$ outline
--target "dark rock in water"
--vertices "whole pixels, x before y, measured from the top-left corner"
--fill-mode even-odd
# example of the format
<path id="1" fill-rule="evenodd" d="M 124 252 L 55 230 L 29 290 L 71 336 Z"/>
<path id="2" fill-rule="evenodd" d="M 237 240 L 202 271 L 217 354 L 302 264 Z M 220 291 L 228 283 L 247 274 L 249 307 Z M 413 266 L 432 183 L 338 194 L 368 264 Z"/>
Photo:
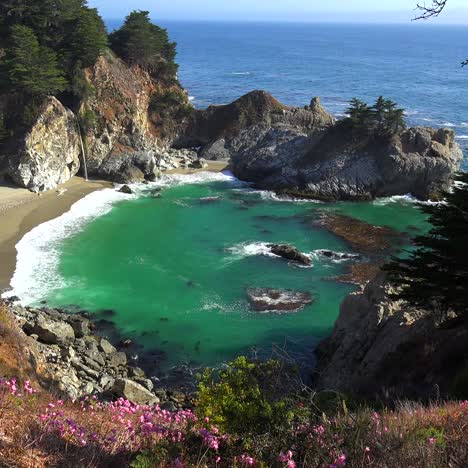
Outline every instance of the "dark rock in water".
<path id="1" fill-rule="evenodd" d="M 293 246 L 285 244 L 271 244 L 268 246 L 273 254 L 293 262 L 306 266 L 311 266 L 312 262 L 309 257 L 303 254 Z"/>
<path id="2" fill-rule="evenodd" d="M 357 259 L 361 257 L 357 254 L 352 254 L 346 253 L 336 252 L 329 250 L 324 249 L 320 250 L 317 250 L 316 253 L 321 256 L 332 260 L 348 260 Z"/>
<path id="3" fill-rule="evenodd" d="M 160 320 L 162 322 L 168 322 L 169 320 L 169 318 L 165 317 L 161 317 Z"/>
<path id="4" fill-rule="evenodd" d="M 111 317 L 115 316 L 116 312 L 114 310 L 110 309 L 104 309 L 99 311 L 98 310 L 98 315 L 104 317 Z"/>
<path id="5" fill-rule="evenodd" d="M 321 219 L 319 225 L 346 241 L 355 251 L 370 254 L 382 254 L 391 252 L 397 246 L 402 244 L 404 240 L 404 235 L 389 227 L 375 226 L 355 218 L 338 214 L 324 214 Z"/>
<path id="6" fill-rule="evenodd" d="M 201 205 L 202 204 L 209 204 L 213 203 L 218 202 L 221 200 L 221 197 L 217 196 L 212 196 L 214 197 L 208 197 L 200 198 L 199 200 Z"/>
<path id="7" fill-rule="evenodd" d="M 247 293 L 249 301 L 254 310 L 259 312 L 278 311 L 287 311 L 291 312 L 301 310 L 305 307 L 313 302 L 313 296 L 308 292 L 304 292 L 282 289 L 260 288 L 248 288 Z"/>
<path id="8" fill-rule="evenodd" d="M 155 182 L 158 178 L 158 177 L 155 173 L 152 173 L 145 175 L 145 180 L 151 182 Z"/>
<path id="9" fill-rule="evenodd" d="M 123 185 L 119 191 L 121 193 L 128 194 L 132 194 L 134 193 L 132 189 L 127 185 Z"/>
<path id="10" fill-rule="evenodd" d="M 118 347 L 121 348 L 128 348 L 132 346 L 133 345 L 133 341 L 129 339 L 127 339 L 119 342 Z"/>

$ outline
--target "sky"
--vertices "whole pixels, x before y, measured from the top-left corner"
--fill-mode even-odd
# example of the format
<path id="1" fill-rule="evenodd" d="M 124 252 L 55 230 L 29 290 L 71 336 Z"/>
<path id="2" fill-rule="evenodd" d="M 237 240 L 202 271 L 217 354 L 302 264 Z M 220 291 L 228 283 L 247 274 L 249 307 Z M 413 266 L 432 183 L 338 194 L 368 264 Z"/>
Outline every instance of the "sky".
<path id="1" fill-rule="evenodd" d="M 263 21 L 302 21 L 325 22 L 409 22 L 415 15 L 414 7 L 418 0 L 234 0 L 230 1 L 224 0 L 121 0 L 117 1 L 101 0 L 88 0 L 89 5 L 97 8 L 105 19 L 121 19 L 132 10 L 149 10 L 153 19 L 168 20 L 240 20 Z M 449 0 L 446 10 L 439 18 L 430 20 L 435 23 L 468 24 L 468 0 Z M 431 4 L 431 0 L 426 0 L 427 4 Z"/>

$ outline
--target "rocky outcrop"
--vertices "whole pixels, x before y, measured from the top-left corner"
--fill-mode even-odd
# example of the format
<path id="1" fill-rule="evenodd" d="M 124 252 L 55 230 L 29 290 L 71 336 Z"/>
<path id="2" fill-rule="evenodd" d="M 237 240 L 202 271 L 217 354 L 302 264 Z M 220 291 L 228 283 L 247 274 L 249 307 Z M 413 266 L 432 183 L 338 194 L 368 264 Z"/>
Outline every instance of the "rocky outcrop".
<path id="1" fill-rule="evenodd" d="M 38 111 L 38 116 L 33 125 L 25 135 L 16 137 L 20 140 L 15 142 L 14 150 L 9 147 L 7 156 L 8 162 L 6 173 L 16 184 L 35 192 L 51 189 L 68 180 L 80 170 L 80 158 L 81 150 L 76 118 L 72 112 L 64 107 L 56 98 L 50 97 L 45 99 Z"/>
<path id="2" fill-rule="evenodd" d="M 386 196 L 410 194 L 422 199 L 427 199 L 448 188 L 454 173 L 458 169 L 463 156 L 460 147 L 455 141 L 454 132 L 447 129 L 411 128 L 391 138 L 379 138 L 361 137 L 357 140 L 345 122 L 341 122 L 325 129 L 319 127 L 313 132 L 283 124 L 254 126 L 243 132 L 228 144 L 231 157 L 231 168 L 235 175 L 244 180 L 254 182 L 258 187 L 291 194 L 329 200 L 364 200 Z"/>
<path id="3" fill-rule="evenodd" d="M 342 303 L 339 316 L 331 336 L 322 343 L 317 350 L 318 364 L 315 385 L 320 389 L 331 389 L 366 398 L 392 399 L 405 398 L 431 398 L 448 392 L 455 378 L 464 368 L 468 359 L 468 350 L 466 344 L 468 337 L 468 323 L 454 316 L 442 319 L 425 311 L 411 308 L 402 302 L 391 299 L 389 295 L 393 290 L 386 281 L 385 275 L 381 273 L 372 281 L 359 291 L 351 294 Z"/>
<path id="4" fill-rule="evenodd" d="M 98 335 L 99 331 L 89 317 L 80 313 L 69 314 L 56 309 L 46 308 L 38 309 L 9 304 L 9 309 L 17 319 L 19 328 L 18 333 L 25 333 L 26 352 L 30 353 L 30 361 L 43 382 L 47 382 L 46 387 L 57 389 L 65 395 L 74 399 L 89 395 L 96 395 L 102 398 L 122 397 L 138 404 L 151 404 L 160 403 L 173 409 L 190 406 L 190 397 L 177 391 L 177 399 L 173 398 L 174 393 L 161 389 L 155 390 L 153 383 L 135 361 L 127 356 L 126 352 L 120 351 L 106 339 Z"/>
<path id="5" fill-rule="evenodd" d="M 306 255 L 302 253 L 297 249 L 293 246 L 285 244 L 270 244 L 268 246 L 273 254 L 278 256 L 286 260 L 305 266 L 311 266 L 312 262 L 310 258 Z"/>
<path id="6" fill-rule="evenodd" d="M 247 293 L 248 299 L 253 309 L 258 312 L 296 312 L 301 310 L 313 302 L 313 298 L 311 294 L 307 292 L 295 291 L 282 289 L 262 288 L 248 288 Z"/>

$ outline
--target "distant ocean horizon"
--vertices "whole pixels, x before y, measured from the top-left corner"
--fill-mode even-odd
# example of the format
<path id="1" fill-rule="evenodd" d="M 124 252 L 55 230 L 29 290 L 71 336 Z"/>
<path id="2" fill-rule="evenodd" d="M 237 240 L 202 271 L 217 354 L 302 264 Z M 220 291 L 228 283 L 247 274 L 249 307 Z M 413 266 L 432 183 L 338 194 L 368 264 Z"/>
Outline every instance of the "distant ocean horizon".
<path id="1" fill-rule="evenodd" d="M 189 93 L 193 104 L 198 108 L 231 102 L 246 93 L 255 89 L 267 90 L 286 105 L 301 106 L 308 104 L 313 96 L 319 96 L 326 109 L 339 118 L 344 116 L 350 99 L 356 96 L 371 103 L 380 95 L 394 100 L 406 110 L 408 124 L 452 128 L 456 133 L 458 142 L 468 157 L 468 101 L 465 97 L 468 87 L 468 68 L 461 68 L 461 61 L 468 57 L 468 28 L 456 25 L 424 24 L 371 24 L 293 23 L 159 21 L 158 24 L 167 29 L 171 39 L 177 42 L 180 81 Z M 111 20 L 106 22 L 109 31 L 118 27 L 123 21 Z M 468 170 L 468 158 L 463 169 Z"/>

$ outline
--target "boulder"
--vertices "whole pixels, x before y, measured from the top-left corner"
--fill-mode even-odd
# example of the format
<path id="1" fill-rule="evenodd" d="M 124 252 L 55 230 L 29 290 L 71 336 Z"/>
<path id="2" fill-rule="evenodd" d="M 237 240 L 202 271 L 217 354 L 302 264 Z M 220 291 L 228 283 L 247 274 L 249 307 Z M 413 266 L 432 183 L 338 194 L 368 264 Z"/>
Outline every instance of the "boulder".
<path id="1" fill-rule="evenodd" d="M 117 368 L 126 366 L 127 364 L 127 355 L 123 352 L 113 352 L 107 356 L 107 360 L 109 367 L 113 368 Z"/>
<path id="2" fill-rule="evenodd" d="M 116 348 L 107 340 L 103 338 L 102 338 L 99 343 L 99 348 L 106 354 L 112 354 L 117 352 Z"/>
<path id="3" fill-rule="evenodd" d="M 194 160 L 190 165 L 191 168 L 196 169 L 203 169 L 209 166 L 203 158 L 199 158 L 199 159 Z"/>
<path id="4" fill-rule="evenodd" d="M 38 116 L 25 136 L 20 139 L 19 144 L 15 142 L 15 151 L 9 157 L 7 173 L 15 183 L 34 192 L 38 192 L 53 189 L 72 178 L 80 170 L 80 160 L 81 148 L 76 118 L 72 111 L 65 108 L 55 97 L 46 97 L 39 110 Z"/>
<path id="5" fill-rule="evenodd" d="M 293 246 L 285 244 L 271 244 L 268 246 L 273 254 L 290 261 L 302 265 L 307 266 L 311 266 L 312 262 L 310 258 L 301 252 Z"/>
<path id="6" fill-rule="evenodd" d="M 128 379 L 117 379 L 114 383 L 112 388 L 112 392 L 117 396 L 123 398 L 132 402 L 133 403 L 141 405 L 153 405 L 159 403 L 159 398 L 157 397 L 147 389 L 138 383 Z"/>
<path id="7" fill-rule="evenodd" d="M 141 183 L 145 180 L 145 176 L 143 172 L 137 167 L 132 164 L 127 164 L 122 167 L 119 173 L 115 174 L 114 178 L 113 180 L 118 183 L 126 184 L 130 184 Z"/>
<path id="8" fill-rule="evenodd" d="M 73 315 L 67 320 L 73 329 L 75 334 L 76 338 L 82 338 L 90 334 L 91 330 L 90 329 L 90 321 L 82 316 L 77 315 Z"/>
<path id="9" fill-rule="evenodd" d="M 262 288 L 247 288 L 247 295 L 250 303 L 253 309 L 258 312 L 271 312 L 275 311 L 284 312 L 293 312 L 301 310 L 313 302 L 313 298 L 311 294 L 307 292 L 294 291 L 282 289 Z"/>
<path id="10" fill-rule="evenodd" d="M 134 193 L 132 189 L 127 185 L 126 184 L 122 186 L 119 191 L 121 193 L 128 194 L 132 194 Z"/>
<path id="11" fill-rule="evenodd" d="M 203 149 L 201 153 L 201 157 L 207 160 L 220 161 L 225 161 L 229 160 L 231 155 L 229 151 L 226 147 L 226 141 L 223 137 L 222 139 L 214 141 L 214 142 L 209 144 Z"/>
<path id="12" fill-rule="evenodd" d="M 43 314 L 37 316 L 37 321 L 27 330 L 28 334 L 34 334 L 38 336 L 39 341 L 48 344 L 68 345 L 75 340 L 75 334 L 72 326 L 67 323 L 59 321 L 55 321 Z"/>

